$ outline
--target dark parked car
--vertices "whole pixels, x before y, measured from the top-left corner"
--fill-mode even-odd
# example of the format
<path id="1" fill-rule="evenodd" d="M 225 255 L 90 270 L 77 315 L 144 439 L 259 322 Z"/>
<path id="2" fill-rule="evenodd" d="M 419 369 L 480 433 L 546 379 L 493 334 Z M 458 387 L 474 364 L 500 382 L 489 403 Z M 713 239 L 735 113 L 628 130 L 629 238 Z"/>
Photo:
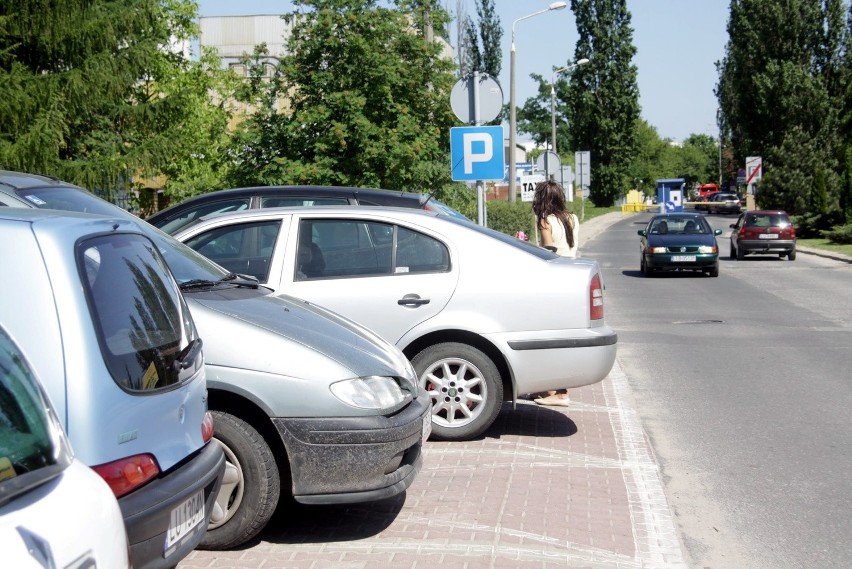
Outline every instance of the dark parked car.
<path id="1" fill-rule="evenodd" d="M 750 254 L 776 254 L 780 257 L 786 257 L 791 261 L 796 259 L 796 232 L 786 212 L 779 210 L 753 210 L 742 213 L 736 223 L 729 225 L 732 229 L 730 240 L 730 256 L 739 260 Z"/>
<path id="2" fill-rule="evenodd" d="M 658 214 L 651 218 L 646 227 L 638 231 L 640 238 L 640 265 L 643 276 L 648 276 L 657 271 L 676 271 L 681 270 L 702 271 L 713 277 L 717 277 L 719 273 L 718 248 L 716 236 L 722 234 L 720 229 L 713 230 L 702 215 L 691 213 Z"/>
<path id="3" fill-rule="evenodd" d="M 215 191 L 193 197 L 161 211 L 146 219 L 149 223 L 172 235 L 195 220 L 207 215 L 240 211 L 248 209 L 297 206 L 342 205 L 364 205 L 402 207 L 426 210 L 463 218 L 462 214 L 426 194 L 378 189 L 326 186 L 264 186 Z"/>
<path id="4" fill-rule="evenodd" d="M 721 213 L 725 214 L 732 213 L 740 213 L 742 206 L 741 199 L 736 194 L 718 192 L 710 195 L 706 200 L 695 205 L 695 210 L 704 211 L 708 213 Z"/>

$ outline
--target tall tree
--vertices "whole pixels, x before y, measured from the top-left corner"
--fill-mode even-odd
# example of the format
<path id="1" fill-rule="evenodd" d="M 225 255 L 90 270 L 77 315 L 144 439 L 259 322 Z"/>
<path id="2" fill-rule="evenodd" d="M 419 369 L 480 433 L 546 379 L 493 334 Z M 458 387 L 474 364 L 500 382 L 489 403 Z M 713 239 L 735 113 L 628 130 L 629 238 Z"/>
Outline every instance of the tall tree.
<path id="1" fill-rule="evenodd" d="M 458 22 L 464 29 L 466 51 L 464 61 L 460 65 L 465 71 L 464 75 L 477 71 L 487 74 L 495 78 L 499 76 L 502 66 L 502 60 L 501 41 L 503 32 L 499 17 L 495 10 L 494 0 L 475 0 L 477 19 L 477 24 L 468 16 Z"/>
<path id="2" fill-rule="evenodd" d="M 560 83 L 556 98 L 564 105 L 570 118 L 571 148 L 591 152 L 591 175 L 590 198 L 597 206 L 610 206 L 630 188 L 629 164 L 636 151 L 636 127 L 639 115 L 637 71 L 631 60 L 636 52 L 632 39 L 631 16 L 624 0 L 571 0 L 571 6 L 575 16 L 579 37 L 575 50 L 575 60 L 588 57 L 591 63 L 577 68 L 572 74 L 570 82 Z"/>
<path id="3" fill-rule="evenodd" d="M 375 0 L 295 0 L 301 10 L 297 17 L 276 77 L 254 85 L 253 101 L 259 111 L 242 123 L 238 163 L 231 178 L 237 183 L 322 183 L 425 191 L 441 189 L 450 182 L 448 129 L 456 123 L 447 102 L 454 79 L 452 59 L 442 57 L 442 45 L 424 39 L 419 3 L 398 0 L 395 6 L 383 7 Z M 445 11 L 432 5 L 430 16 L 437 28 L 448 18 Z"/>
<path id="4" fill-rule="evenodd" d="M 6 168 L 48 173 L 91 187 L 110 187 L 131 174 L 160 171 L 163 165 L 174 160 L 172 150 L 175 138 L 191 134 L 181 131 L 183 120 L 201 102 L 178 77 L 191 65 L 173 45 L 195 35 L 196 4 L 189 0 L 151 0 L 46 2 L 33 0 L 0 0 L 0 164 Z M 183 87 L 167 93 L 160 88 L 164 83 Z"/>
<path id="5" fill-rule="evenodd" d="M 759 204 L 768 207 L 783 207 L 796 214 L 802 214 L 815 204 L 824 204 L 825 209 L 836 208 L 840 187 L 838 168 L 840 150 L 838 132 L 842 85 L 840 70 L 843 35 L 843 0 L 732 0 L 728 24 L 729 39 L 724 59 L 717 65 L 720 75 L 716 91 L 720 106 L 723 130 L 730 136 L 736 160 L 742 165 L 748 155 L 763 156 L 765 174 L 760 186 Z M 829 199 L 812 200 L 809 195 L 818 186 L 825 187 Z"/>

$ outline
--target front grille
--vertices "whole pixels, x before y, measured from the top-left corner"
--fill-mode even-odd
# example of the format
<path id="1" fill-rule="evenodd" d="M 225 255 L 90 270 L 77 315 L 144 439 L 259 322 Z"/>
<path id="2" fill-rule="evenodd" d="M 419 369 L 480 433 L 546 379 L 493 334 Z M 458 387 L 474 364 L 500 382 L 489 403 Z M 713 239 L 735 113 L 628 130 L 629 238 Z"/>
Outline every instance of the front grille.
<path id="1" fill-rule="evenodd" d="M 673 247 L 667 247 L 667 252 L 675 254 L 694 253 L 698 253 L 698 246 L 675 246 Z"/>

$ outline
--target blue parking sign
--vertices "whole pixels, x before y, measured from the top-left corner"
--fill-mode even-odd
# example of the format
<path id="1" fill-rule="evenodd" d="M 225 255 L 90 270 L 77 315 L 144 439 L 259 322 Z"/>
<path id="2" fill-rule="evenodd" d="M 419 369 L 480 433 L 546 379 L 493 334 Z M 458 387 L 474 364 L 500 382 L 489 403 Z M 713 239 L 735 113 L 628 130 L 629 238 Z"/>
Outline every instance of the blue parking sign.
<path id="1" fill-rule="evenodd" d="M 451 128 L 451 142 L 452 180 L 457 181 L 496 180 L 502 180 L 504 176 L 503 126 L 488 126 L 486 127 L 459 127 Z"/>

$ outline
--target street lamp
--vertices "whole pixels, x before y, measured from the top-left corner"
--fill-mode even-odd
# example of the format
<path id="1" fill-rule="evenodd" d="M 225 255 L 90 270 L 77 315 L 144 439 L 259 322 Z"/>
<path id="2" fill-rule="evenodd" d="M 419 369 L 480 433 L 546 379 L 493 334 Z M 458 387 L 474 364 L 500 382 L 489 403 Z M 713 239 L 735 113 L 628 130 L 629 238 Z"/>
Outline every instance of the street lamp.
<path id="1" fill-rule="evenodd" d="M 571 64 L 554 70 L 552 75 L 551 86 L 551 141 L 553 153 L 558 155 L 557 151 L 556 138 L 555 102 L 555 83 L 556 75 L 560 73 L 573 71 L 577 67 L 589 63 L 590 59 L 583 58 Z"/>
<path id="2" fill-rule="evenodd" d="M 515 61 L 516 57 L 515 30 L 515 26 L 519 21 L 554 10 L 564 9 L 567 5 L 565 1 L 558 1 L 550 4 L 546 9 L 540 10 L 517 19 L 513 21 L 512 26 L 510 60 L 510 115 L 509 168 L 509 202 L 516 202 L 516 172 L 515 157 L 516 135 L 516 106 L 515 83 Z"/>

